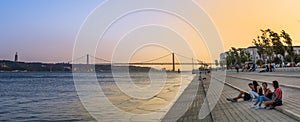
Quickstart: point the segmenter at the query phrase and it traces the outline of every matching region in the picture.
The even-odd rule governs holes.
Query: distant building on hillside
[[[256,62],[257,60],[261,60],[261,56],[258,54],[257,49],[255,46],[251,46],[247,48],[239,48],[242,49],[246,52],[250,54],[250,57],[253,62]],[[220,63],[221,61],[224,65],[225,64],[227,56],[226,52],[222,53],[220,55]],[[298,54],[299,56],[300,52],[300,46],[295,46],[293,47],[294,49],[295,54]],[[286,51],[285,56],[289,54],[287,53]],[[277,55],[274,54],[275,58]],[[270,57],[267,57],[268,60]]]
[[[16,52],[14,60],[16,62],[18,62],[18,53]]]

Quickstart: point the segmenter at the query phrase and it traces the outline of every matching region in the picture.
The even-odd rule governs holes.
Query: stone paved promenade
[[[205,76],[207,79],[203,81],[199,81],[198,79],[194,79],[191,83],[179,98],[177,102],[173,106],[167,114],[161,121],[167,121],[190,122],[196,122],[201,121],[199,122],[205,121],[203,122],[218,121],[232,122],[249,121],[270,122],[275,121],[273,122],[285,121],[292,122],[297,120],[279,111],[272,109],[274,110],[258,109],[260,110],[250,109],[251,102],[240,101],[235,103],[229,102],[225,99],[229,97],[234,97],[239,94],[240,91],[231,87],[232,86],[224,85],[224,87],[221,96],[217,104],[213,109],[211,113],[203,119],[198,119],[198,114],[203,102],[205,102],[203,98],[205,97],[205,93],[208,89],[210,81],[210,76],[206,75]],[[240,86],[242,90],[249,90],[242,85],[236,85],[238,84],[245,84],[246,87],[249,81],[242,83],[238,82],[239,79],[233,82],[237,83],[234,85]],[[187,106],[185,105],[189,105],[188,109],[183,111],[186,113],[181,113],[180,110],[182,110],[182,106]],[[227,77],[225,82],[231,82],[232,78]],[[197,92],[195,97],[194,93]]]
[[[198,119],[198,114],[201,107],[204,101],[205,96],[203,86],[203,82],[199,81],[197,76],[195,78],[184,91],[175,103],[162,120],[162,121],[173,122],[177,121],[180,122],[196,122],[200,121],[205,122],[209,122],[213,121],[211,115],[207,116],[207,117],[201,120]]]

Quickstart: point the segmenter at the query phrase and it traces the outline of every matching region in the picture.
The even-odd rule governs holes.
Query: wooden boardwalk
[[[207,79],[203,81],[195,80],[191,83],[179,98],[178,100],[170,110],[162,121],[167,121],[190,122],[208,122],[212,121],[233,122],[247,121],[252,122],[252,121],[267,122],[277,122],[284,121],[294,122],[298,121],[276,110],[272,110],[260,109],[258,110],[250,108],[251,102],[245,101],[241,101],[234,103],[227,101],[226,98],[230,97],[234,97],[239,94],[239,91],[227,85],[224,86],[221,96],[217,104],[212,111],[207,117],[202,120],[198,119],[198,114],[203,102],[204,102],[205,94],[204,94],[207,90],[209,86],[210,80],[210,76],[205,76]],[[180,110],[180,105],[184,105],[190,105],[183,115],[175,110]],[[189,98],[193,98],[192,103],[189,104]],[[197,92],[196,98],[192,93]]]
[[[276,107],[276,109],[298,120],[300,120],[300,104],[299,106],[300,100],[300,96],[299,98],[300,92],[300,79],[298,78],[292,77],[294,76],[289,77],[288,73],[286,74],[277,72],[277,73],[268,74],[264,75],[265,74],[249,73],[238,73],[240,74],[234,73],[228,73],[226,82],[232,84],[232,85],[240,88],[245,90],[248,89],[247,86],[248,83],[253,81],[254,80],[261,82],[267,82],[269,83],[269,87],[272,88],[271,81],[276,80],[278,80],[281,88],[283,91],[283,102],[284,106]]]

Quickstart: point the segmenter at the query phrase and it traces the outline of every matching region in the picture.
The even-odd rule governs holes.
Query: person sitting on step
[[[277,106],[281,106],[282,104],[282,91],[280,87],[279,89],[279,85],[278,81],[274,80],[276,81],[271,82],[273,83],[274,91],[272,99],[268,101],[264,102],[264,103],[266,107],[266,109],[270,109],[275,107]]]
[[[239,98],[240,99],[243,99],[245,101],[250,101],[248,100],[253,101],[259,96],[255,91],[253,83],[249,83],[248,85],[251,90],[247,93],[248,92],[245,92],[241,91],[239,95],[237,97],[233,98],[227,98],[227,100],[233,102],[237,102]]]
[[[270,101],[272,98],[273,93],[272,92],[267,86],[267,84],[268,83],[264,82],[262,84],[263,89],[262,87],[264,94],[262,95],[260,95],[255,104],[251,105],[251,108],[255,108],[257,109],[262,108],[266,108],[261,106],[264,101]]]

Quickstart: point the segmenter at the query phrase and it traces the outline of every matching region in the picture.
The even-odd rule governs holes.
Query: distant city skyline
[[[104,0],[79,0],[75,1],[71,0],[28,0],[24,1],[18,0],[0,0],[0,14],[2,18],[0,20],[0,38],[1,42],[0,47],[0,60],[14,60],[15,53],[18,52],[18,60],[32,62],[66,62],[72,58],[72,53],[76,35],[85,19],[99,4],[103,3]],[[252,39],[256,38],[260,33],[260,29],[265,29],[269,28],[277,32],[284,30],[289,33],[294,41],[294,45],[300,45],[300,16],[298,13],[300,10],[300,1],[296,0],[283,1],[277,0],[268,0],[264,1],[258,0],[246,1],[242,1],[226,0],[228,1],[216,0],[205,1],[195,0],[207,13],[215,24],[222,38],[224,45],[226,51],[231,47],[245,47],[252,46]],[[209,62],[210,59],[208,53],[206,56],[207,50],[197,49],[197,45],[193,47],[197,54],[197,58]],[[137,57],[136,60],[146,60],[159,54],[151,53],[144,57]],[[97,57],[110,58],[110,52],[103,52]],[[105,44],[110,45],[116,43],[111,40],[107,40]],[[135,21],[141,20],[141,18],[137,18]],[[202,40],[190,40],[196,42]],[[198,13],[193,13],[196,17]],[[202,44],[200,41],[198,44]]]

